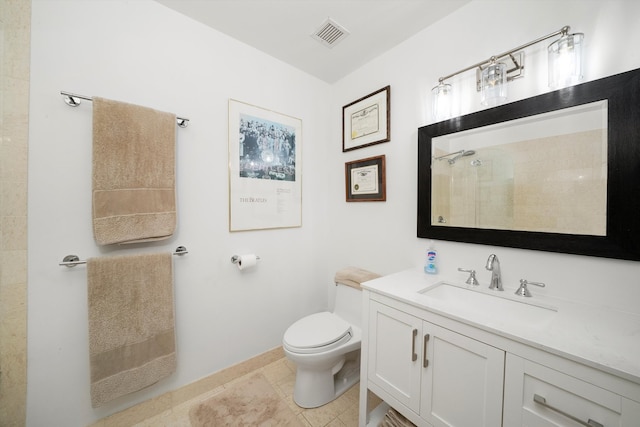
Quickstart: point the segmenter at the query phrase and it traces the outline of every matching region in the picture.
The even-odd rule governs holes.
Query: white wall
[[[29,179],[28,425],[82,425],[187,383],[279,345],[283,331],[295,318],[327,307],[327,286],[335,270],[349,264],[386,274],[421,264],[427,241],[416,238],[416,178],[417,128],[430,123],[427,94],[439,77],[567,25],[586,34],[588,80],[640,67],[640,51],[627,48],[640,42],[640,30],[634,20],[640,13],[640,2],[607,0],[503,1],[476,0],[331,87],[150,1],[33,0]],[[175,260],[176,307],[179,362],[177,374],[150,389],[122,399],[98,411],[90,408],[89,393],[85,267],[67,269],[56,264],[69,252],[85,258],[116,253],[95,246],[90,224],[91,106],[87,103],[73,110],[65,105],[58,93],[62,90],[117,99],[178,113],[192,119],[189,128],[178,130],[178,167],[179,227],[174,239],[153,245],[121,249],[117,253],[135,253],[150,250],[170,250],[185,244],[191,253]],[[227,98],[234,98],[303,119],[303,227],[298,229],[228,233],[227,154]],[[454,274],[457,266],[476,268],[481,281],[489,280],[484,265],[489,253],[499,254],[506,283],[514,287],[520,277],[548,283],[545,293],[597,302],[638,312],[640,263],[437,241],[442,274]],[[389,83],[392,89],[392,141],[347,153],[341,153],[341,107]],[[381,154],[387,155],[387,202],[345,203],[344,199],[344,162]],[[510,85],[510,100],[521,99],[547,91],[543,44],[527,56],[527,77]],[[258,269],[241,274],[228,261],[233,253],[255,252],[264,258]],[[459,99],[462,114],[479,109],[475,92]]]
[[[29,166],[28,425],[85,425],[119,410],[191,382],[280,345],[283,332],[297,318],[327,308],[327,288],[332,277],[326,273],[327,189],[324,160],[329,140],[327,106],[330,102],[330,86],[297,70],[149,0],[69,1],[33,0]],[[82,259],[96,256],[172,250],[185,244],[190,254],[174,258],[178,367],[176,374],[147,390],[128,396],[95,411],[91,407],[89,397],[86,266],[69,268],[57,266],[66,254],[76,254]],[[63,103],[60,90],[91,96],[101,96],[170,111],[190,119],[189,127],[177,130],[177,185],[179,220],[176,236],[164,242],[117,249],[97,248],[91,231],[91,102],[72,109]],[[302,119],[303,224],[301,228],[228,233],[228,159],[227,122],[229,97]],[[263,258],[257,269],[240,272],[229,260],[233,254],[254,252]]]
[[[331,109],[334,139],[341,138],[340,115],[343,106],[364,95],[391,84],[391,141],[346,153],[336,148],[327,152],[332,170],[329,200],[335,235],[345,237],[331,254],[328,267],[330,272],[347,259],[363,267],[385,274],[423,264],[428,240],[416,238],[416,204],[417,128],[432,123],[430,107],[430,89],[437,84],[439,76],[446,75],[570,25],[572,31],[585,33],[586,80],[592,80],[640,67],[640,50],[627,48],[640,43],[640,27],[636,24],[640,11],[640,2],[604,0],[504,1],[477,0],[472,2],[335,84],[336,99]],[[464,280],[466,276],[456,271],[458,267],[476,269],[481,282],[487,284],[491,274],[483,268],[489,254],[496,253],[500,259],[505,286],[516,287],[520,278],[545,282],[548,287],[536,292],[598,304],[603,304],[638,313],[640,263],[535,251],[438,241],[440,275]],[[344,203],[343,162],[386,154],[387,182],[387,202]],[[509,100],[514,101],[547,92],[546,41],[527,50],[525,78],[509,83]],[[473,70],[451,80],[458,95],[458,112],[464,114],[481,109],[478,95],[474,88],[475,76]]]

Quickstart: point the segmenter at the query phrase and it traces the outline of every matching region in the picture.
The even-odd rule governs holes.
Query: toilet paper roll
[[[254,267],[257,263],[258,257],[254,254],[245,254],[239,256],[238,259],[237,265],[239,270],[243,270]]]

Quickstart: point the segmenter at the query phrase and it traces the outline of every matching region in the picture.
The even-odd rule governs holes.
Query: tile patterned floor
[[[189,416],[189,411],[194,405],[207,399],[258,371],[264,375],[281,397],[296,414],[302,426],[313,427],[354,427],[358,425],[359,382],[337,399],[319,408],[305,409],[298,407],[293,400],[293,388],[295,380],[295,365],[285,358],[281,358],[205,393],[198,396],[135,425],[137,427],[156,427],[160,426],[173,427],[190,427]],[[373,394],[370,399],[378,399]]]

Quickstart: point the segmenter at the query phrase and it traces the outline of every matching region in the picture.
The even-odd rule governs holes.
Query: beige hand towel
[[[391,421],[393,426],[402,427],[414,427],[416,426],[405,417],[394,409],[395,408],[390,408],[386,415],[388,415]]]
[[[362,269],[355,267],[346,267],[336,272],[334,280],[336,284],[339,283],[359,289],[361,289],[360,284],[369,280],[377,278],[382,276],[375,273]]]
[[[145,107],[94,97],[93,104],[93,224],[95,240],[100,245],[141,242],[168,238],[174,233],[176,225],[175,164],[175,141],[176,123],[175,114],[162,112]]]
[[[97,407],[126,394],[140,390],[153,384],[174,372],[176,368],[172,260],[170,253],[91,258],[87,262],[88,288],[89,340],[92,406]]]

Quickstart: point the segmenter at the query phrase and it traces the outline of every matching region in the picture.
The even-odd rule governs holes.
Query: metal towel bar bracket
[[[63,261],[58,265],[65,266],[71,268],[81,264],[86,264],[87,260],[80,260],[77,255],[68,255],[63,258]],[[172,255],[182,256],[188,254],[188,250],[183,246],[178,246]]]
[[[75,107],[79,106],[81,103],[80,98],[91,102],[93,101],[92,97],[70,93],[69,92],[61,91],[60,94],[64,96],[64,101],[68,106]],[[182,128],[186,128],[189,123],[189,119],[181,117],[176,117],[177,125]]]

